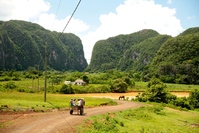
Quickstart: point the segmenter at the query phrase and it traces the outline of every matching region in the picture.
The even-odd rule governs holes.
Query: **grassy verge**
[[[199,132],[199,112],[195,111],[181,111],[172,109],[168,109],[164,108],[161,106],[145,106],[147,107],[142,107],[135,109],[130,109],[123,111],[122,111],[115,113],[104,114],[104,115],[93,116],[87,119],[79,128],[79,132],[84,133],[100,133],[104,132],[113,133],[111,132],[117,133],[121,133],[119,132],[126,133],[132,132],[135,133],[150,133],[155,132],[174,133],[178,132],[183,133],[194,133]]]
[[[0,110],[3,111],[45,111],[53,109],[69,109],[69,102],[72,97],[73,99],[75,95],[54,94],[47,94],[46,101],[45,103],[43,94],[31,93],[10,92],[1,92],[0,95]],[[115,104],[117,103],[112,100],[107,98],[98,98],[84,97],[84,98],[86,102],[86,106],[84,107],[91,107],[98,106],[103,103]],[[77,99],[81,97],[75,97]]]
[[[188,92],[192,91],[196,89],[199,89],[199,85],[193,85],[179,84],[175,84],[165,83],[167,87],[168,92],[169,91],[176,92]],[[135,85],[134,90],[137,91],[144,91],[148,88],[147,87],[148,82],[135,82]]]

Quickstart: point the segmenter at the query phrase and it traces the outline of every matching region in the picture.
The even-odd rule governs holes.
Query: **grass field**
[[[39,111],[46,111],[52,109],[69,109],[69,103],[71,98],[74,98],[74,95],[69,96],[71,95],[57,94],[47,94],[46,98],[46,102],[44,102],[44,96],[41,92],[40,94],[34,93],[30,93],[12,92],[1,92],[0,95],[0,100],[1,110],[18,111],[32,111],[30,110]],[[86,106],[84,107],[91,107],[98,106],[102,103],[116,104],[116,102],[113,102],[113,100],[106,98],[98,98],[84,97],[84,98],[86,102]],[[77,99],[82,97],[75,97]]]
[[[0,91],[6,91],[8,90],[4,88],[5,85],[11,83],[9,82],[13,82],[16,86],[16,88],[15,89],[19,91],[29,92],[33,93],[34,92],[39,92],[44,90],[44,79],[40,78],[42,79],[37,80],[39,79],[31,80],[33,79],[25,79],[18,81],[1,81],[0,84]],[[168,91],[174,91],[172,92],[178,91],[176,92],[180,91],[189,92],[195,90],[193,89],[198,89],[199,91],[199,85],[193,85],[177,84],[173,84],[165,83],[167,87]],[[139,91],[144,91],[148,88],[147,87],[148,82],[135,82],[135,86],[131,88],[129,88],[130,90]],[[57,89],[59,90],[63,84],[63,83],[58,84],[60,85],[53,85],[49,83],[47,84],[48,90],[52,90],[52,88]],[[103,86],[100,84],[89,84],[89,85],[85,87],[89,88],[92,88],[94,86],[96,89],[98,85],[99,86]]]
[[[176,91],[189,92],[194,90],[197,89],[199,90],[199,85],[191,85],[179,84],[175,84],[165,83],[167,87],[168,91],[172,91],[174,92]],[[148,82],[136,82],[135,85],[135,91],[145,91],[147,87]]]
[[[79,132],[84,133],[101,133],[105,132],[112,133],[112,132],[117,133],[127,133],[131,132],[140,133],[154,133],[158,132],[167,133],[199,133],[199,111],[181,111],[163,107],[159,105],[150,104],[150,106],[143,107],[136,109],[130,109],[123,111],[96,116],[94,116],[86,120],[79,128]],[[69,103],[70,99],[75,97],[76,99],[84,97],[86,103],[86,107],[91,107],[98,106],[102,103],[117,104],[113,100],[106,98],[94,98],[82,95],[77,95],[53,94],[47,93],[46,102],[44,102],[44,94],[40,92],[41,93],[30,93],[18,92],[14,90],[12,91],[0,92],[0,100],[1,110],[14,112],[17,111],[41,111],[43,112],[54,109],[66,110],[69,109]],[[191,85],[183,85],[167,84],[168,89],[172,91],[192,91],[192,89],[198,89],[199,86]],[[27,84],[31,89],[31,84],[26,81],[21,82],[17,82],[17,85],[21,87],[27,87]],[[135,82],[141,88],[146,88],[147,84],[146,82]]]
[[[29,90],[25,92],[33,92],[31,93],[22,93],[18,92],[14,89],[15,90],[9,89],[5,90],[3,87],[11,81],[8,81],[0,82],[0,88],[4,91],[1,91],[0,96],[0,100],[1,110],[5,110],[9,109],[7,108],[8,106],[10,110],[18,111],[23,110],[21,111],[27,110],[44,111],[55,108],[59,109],[68,107],[70,99],[74,97],[69,95],[53,94],[48,94],[47,97],[47,102],[43,102],[44,100],[43,91],[39,91],[39,90],[43,90],[44,83],[42,79],[39,80],[41,81],[34,79],[36,80],[28,79],[30,80],[12,81],[17,86],[17,90]],[[174,91],[172,92],[178,91],[182,91],[189,92],[195,89],[199,89],[199,85],[193,85],[173,84],[166,84],[169,91]],[[133,89],[133,90],[138,91],[145,91],[147,87],[148,82],[136,82],[135,85],[136,85]],[[109,102],[111,101],[107,99],[103,99],[103,100],[99,102],[96,100],[88,99],[87,102],[86,106],[98,106],[98,103],[105,102]],[[61,88],[61,85],[53,85],[59,88]],[[51,86],[49,83],[47,87]],[[39,92],[37,93],[32,93],[34,92]],[[93,101],[97,101],[98,102],[93,102]]]
[[[102,115],[94,116],[86,120],[85,121],[79,128],[79,132],[84,133],[106,133],[104,132],[111,133],[144,133],[198,133],[199,131],[199,112],[195,111],[182,111],[166,108],[164,108],[159,105],[154,106],[150,105],[150,106],[141,107],[136,109],[127,109],[129,110],[122,111],[115,113],[111,113]]]

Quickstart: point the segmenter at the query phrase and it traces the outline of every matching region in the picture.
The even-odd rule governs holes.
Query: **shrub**
[[[131,87],[135,86],[135,81],[127,77],[125,77],[124,80],[124,82],[126,82],[128,86],[132,86]]]
[[[0,78],[0,81],[10,81],[11,79],[11,77],[6,76],[2,78]]]
[[[25,92],[25,89],[20,88],[16,90],[19,92]]]
[[[120,78],[118,79],[113,80],[113,82],[111,84],[111,88],[110,88],[112,92],[121,93],[126,92],[128,87],[127,83],[121,79]]]
[[[176,99],[176,97],[168,92],[166,89],[166,85],[158,79],[154,78],[152,78],[150,82],[149,82],[147,86],[148,86],[148,88],[145,92],[140,95],[140,93],[137,97],[138,101],[147,102],[145,101],[156,102],[162,103],[161,102],[165,103],[169,103],[171,101]]]
[[[106,93],[111,92],[110,87],[106,85],[103,85],[98,87],[100,89],[98,90],[102,90],[99,92],[103,93]]]
[[[194,91],[190,92],[190,97],[189,95],[188,99],[190,106],[192,106],[194,108],[199,108],[199,90],[195,89]]]
[[[89,79],[88,76],[84,75],[82,78],[85,83],[86,81],[87,85],[89,83]]]
[[[66,84],[62,85],[61,90],[60,88],[60,93],[63,94],[74,94],[74,91],[72,87],[70,86],[72,85],[64,85]]]
[[[17,87],[14,82],[9,82],[5,84],[4,87],[4,88],[8,89],[12,89],[10,90],[17,88]]]
[[[51,85],[52,86],[49,86],[47,90],[49,91],[47,92],[54,93],[59,93],[60,92],[60,88],[57,87],[59,86],[55,86]]]
[[[73,89],[75,94],[79,94],[88,93],[89,92],[89,88],[85,86],[73,86]]]
[[[21,80],[20,77],[15,77],[11,79],[14,81],[20,81]]]
[[[174,102],[173,100],[173,104],[176,106],[179,106],[183,108],[191,109],[191,106],[190,106],[188,101],[186,97],[179,97],[181,98],[177,98]]]
[[[165,83],[174,83],[175,80],[173,76],[167,75],[161,75],[160,77],[161,81],[163,81]]]

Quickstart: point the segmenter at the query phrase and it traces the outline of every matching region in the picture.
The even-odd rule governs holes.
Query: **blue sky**
[[[77,11],[74,16],[74,18],[78,18],[89,24],[91,24],[96,27],[100,25],[99,16],[102,14],[107,14],[111,12],[115,12],[115,10],[120,4],[124,3],[124,0],[102,0],[98,1],[94,0],[82,0],[80,5]],[[187,28],[199,26],[199,0],[170,0],[170,3],[169,0],[154,0],[156,4],[159,4],[163,6],[176,9],[176,17],[181,20],[181,24],[183,28],[184,29],[188,29]],[[60,19],[70,15],[73,11],[79,0],[74,0],[70,1],[62,0],[58,11],[57,16]],[[50,10],[51,13],[55,13],[57,10],[59,3],[59,1],[51,0],[46,0],[52,4],[52,8]]]
[[[176,36],[185,30],[192,27],[199,27],[199,0],[82,0],[77,10],[69,24],[66,28],[64,32],[70,32],[75,34],[80,37],[82,41],[84,50],[85,57],[88,63],[90,62],[93,47],[96,42],[103,39],[121,34],[129,34],[144,29],[151,29],[155,30],[161,34],[167,34],[172,36]],[[61,32],[66,24],[69,18],[76,6],[79,0],[0,0],[0,20],[7,21],[12,19],[29,21],[40,25],[49,30]],[[60,4],[58,9],[59,2]]]

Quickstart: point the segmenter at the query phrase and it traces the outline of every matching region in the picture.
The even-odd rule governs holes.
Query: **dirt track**
[[[142,106],[142,104],[140,103],[125,101],[118,101],[117,99],[118,105],[116,106],[105,106],[93,108],[88,108],[84,109],[84,113],[85,113],[83,116],[77,115],[75,111],[73,115],[69,115],[69,111],[57,111],[45,113],[37,113],[25,114],[5,115],[0,115],[0,120],[3,121],[11,122],[12,123],[8,126],[2,129],[0,129],[0,132],[5,133],[61,133],[76,132],[75,127],[76,126],[81,124],[81,122],[90,116],[111,112],[124,110],[130,108],[136,108]]]

